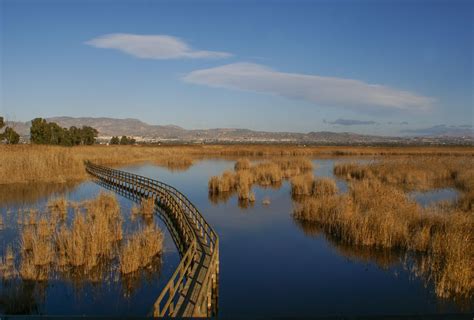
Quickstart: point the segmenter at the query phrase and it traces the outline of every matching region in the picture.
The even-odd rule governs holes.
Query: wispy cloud
[[[333,121],[323,121],[326,123],[330,124],[347,126],[358,125],[372,125],[377,124],[377,122],[369,120],[368,121],[351,119],[344,119],[340,118]]]
[[[84,43],[99,48],[116,49],[125,53],[144,59],[166,59],[189,58],[223,58],[232,56],[232,54],[226,52],[212,51],[196,50],[192,48],[184,41],[176,37],[165,35],[144,35],[117,33],[103,35],[90,40]]]
[[[280,72],[258,64],[248,63],[235,63],[212,68],[193,71],[184,77],[183,81],[215,87],[219,87],[274,94],[290,98],[302,99],[323,106],[347,107],[359,110],[406,110],[425,111],[431,108],[435,100],[429,97],[422,96],[411,92],[394,89],[383,85],[369,84],[359,80]]]

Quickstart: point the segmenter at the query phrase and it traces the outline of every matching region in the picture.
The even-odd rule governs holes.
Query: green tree
[[[5,126],[4,119],[1,115],[0,117],[0,129],[1,129]]]
[[[83,126],[82,129],[82,143],[85,145],[90,145],[94,144],[96,139],[98,135],[98,131],[96,129],[89,126]]]
[[[20,136],[14,129],[10,127],[6,127],[5,130],[5,131],[2,135],[2,140],[5,140],[7,144],[18,144],[20,140]]]
[[[120,144],[120,140],[118,136],[113,136],[110,141],[111,146],[112,145],[116,145]]]
[[[51,136],[49,127],[45,119],[40,118],[36,118],[32,120],[32,122],[30,130],[30,139],[31,143],[38,144],[50,144],[51,142]]]
[[[124,136],[122,136],[120,140],[120,144],[123,145],[131,145],[135,144],[136,140],[130,137]]]

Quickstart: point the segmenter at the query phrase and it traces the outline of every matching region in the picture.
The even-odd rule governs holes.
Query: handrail
[[[181,250],[187,250],[180,253],[182,258],[178,266],[154,304],[153,316],[211,316],[212,309],[217,310],[217,293],[219,266],[219,240],[217,234],[190,200],[177,189],[165,183],[142,176],[94,164],[89,161],[85,161],[86,171],[104,182],[118,186],[141,197],[150,197],[150,191],[155,200],[155,205],[168,209],[181,233],[186,246]],[[179,309],[174,307],[176,300],[183,297],[189,286],[188,282],[196,281],[199,274],[196,270],[200,268],[205,268],[206,272],[201,284],[198,288],[198,295],[193,295],[195,301],[186,300],[186,303],[192,303],[193,307],[191,309],[181,303]],[[203,257],[208,254],[212,255],[208,265],[203,265],[207,260]]]

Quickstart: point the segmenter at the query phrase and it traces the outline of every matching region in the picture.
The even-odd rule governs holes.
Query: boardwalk
[[[181,256],[181,261],[174,273],[154,304],[152,314],[156,316],[189,317],[207,317],[216,315],[217,311],[218,284],[219,278],[219,240],[217,234],[209,225],[195,206],[178,190],[164,183],[141,176],[97,165],[86,161],[86,169],[88,173],[95,177],[102,183],[121,191],[134,195],[137,199],[154,197],[157,209],[163,211],[163,217],[178,248]]]

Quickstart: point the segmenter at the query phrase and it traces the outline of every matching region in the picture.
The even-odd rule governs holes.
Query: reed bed
[[[295,157],[297,158],[288,158],[267,160],[259,163],[253,164],[247,159],[238,159],[234,166],[234,171],[227,170],[220,176],[214,176],[210,178],[208,184],[209,194],[211,198],[218,198],[219,195],[223,195],[222,199],[227,199],[229,193],[237,193],[239,201],[255,201],[255,196],[251,189],[255,184],[263,187],[274,186],[279,187],[283,180],[303,173],[313,169],[313,164],[309,159]]]
[[[421,157],[400,157],[392,159],[383,159],[366,164],[356,163],[340,163],[335,165],[334,172],[337,176],[350,180],[377,179],[386,184],[402,187],[406,190],[426,190],[433,189],[445,186],[454,186],[462,190],[474,190],[474,169],[472,165],[474,158],[471,156],[462,156],[458,157],[448,156],[429,157],[423,156]]]
[[[302,199],[295,205],[294,216],[297,220],[312,223],[329,235],[348,245],[415,252],[424,256],[423,265],[418,267],[419,273],[434,281],[436,294],[441,297],[471,297],[474,293],[474,271],[471,264],[474,259],[474,216],[469,212],[460,211],[456,206],[440,208],[433,207],[424,209],[408,198],[403,190],[375,179],[366,179],[360,180],[352,180],[348,194],[328,193],[315,193]]]
[[[122,273],[127,274],[137,272],[151,264],[160,255],[162,248],[163,236],[160,230],[153,224],[140,229],[127,240],[123,240],[122,215],[118,201],[112,193],[100,193],[95,199],[73,204],[62,198],[52,200],[47,204],[48,211],[40,213],[36,210],[28,210],[19,221],[21,228],[19,246],[20,261],[18,275],[25,280],[45,281],[60,275],[76,278],[80,276],[82,280],[101,281],[105,278],[104,272],[112,272],[111,264],[118,261]],[[69,207],[73,215],[71,223],[67,224],[63,216],[67,213]],[[139,254],[138,263],[130,264],[135,259],[127,249],[133,248],[134,254]],[[11,277],[13,273],[2,272],[2,277]],[[0,270],[4,269],[4,263],[0,263]],[[149,202],[145,201],[143,205],[147,206]]]
[[[90,160],[99,164],[110,165],[116,165],[147,161],[153,161],[158,164],[170,167],[181,168],[192,165],[193,160],[205,157],[299,157],[349,156],[419,155],[451,155],[456,156],[467,155],[472,157],[474,153],[474,148],[470,147],[348,147],[326,146],[268,145],[207,145],[185,146],[85,146],[68,147],[37,145],[0,145],[0,184],[24,183],[33,182],[50,182],[63,183],[85,179],[84,160]]]

